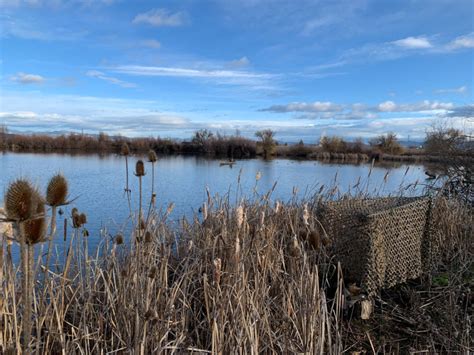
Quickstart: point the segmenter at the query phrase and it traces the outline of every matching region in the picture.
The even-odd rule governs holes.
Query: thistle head
[[[10,184],[4,199],[5,201],[5,211],[8,218],[19,221],[23,221],[29,219],[34,215],[35,215],[38,203],[37,199],[39,194],[29,181],[21,179],[19,179]]]
[[[125,141],[122,145],[121,150],[121,155],[126,156],[128,156],[130,154],[130,150],[128,145]]]
[[[46,201],[49,206],[59,206],[65,204],[68,192],[68,185],[67,181],[63,175],[57,174],[51,178],[47,187]]]
[[[148,161],[152,163],[155,163],[157,160],[158,159],[156,154],[154,150],[150,150],[148,153]]]
[[[135,171],[135,175],[139,177],[141,177],[145,175],[145,169],[144,162],[142,160],[138,160],[136,163]]]

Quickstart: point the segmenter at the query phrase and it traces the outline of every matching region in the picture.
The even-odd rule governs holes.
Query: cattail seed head
[[[275,206],[275,213],[277,214],[279,213],[281,208],[281,204],[280,201],[276,201]]]
[[[135,171],[135,175],[139,177],[140,177],[145,175],[145,169],[144,162],[142,160],[138,160],[136,163]]]
[[[207,203],[204,203],[202,209],[203,216],[203,220],[207,220],[208,216],[208,214]]]
[[[214,266],[214,282],[217,284],[221,283],[220,282],[221,276],[222,262],[220,258],[216,258],[213,262]]]
[[[65,204],[68,192],[68,185],[67,181],[63,175],[57,174],[51,178],[47,187],[46,201],[49,206],[57,206]]]
[[[39,195],[27,180],[19,179],[10,184],[5,197],[5,207],[7,218],[20,221],[30,219],[36,212],[38,203],[37,199]]]
[[[304,204],[304,206],[302,215],[303,223],[307,226],[309,225],[309,221],[310,215],[309,213],[307,204]]]
[[[130,154],[130,150],[128,145],[127,143],[123,143],[121,149],[121,155],[126,156],[128,156]]]
[[[260,220],[259,222],[261,227],[264,227],[265,221],[265,210],[262,210],[260,216]]]
[[[240,229],[243,223],[244,219],[244,210],[242,206],[240,205],[236,210],[236,219],[237,227]]]
[[[144,219],[142,218],[139,223],[139,227],[141,230],[145,230],[146,226],[146,223]]]
[[[118,246],[119,245],[123,244],[124,240],[123,241],[123,236],[121,234],[117,234],[115,238],[115,242]]]
[[[158,159],[156,154],[154,150],[150,150],[148,153],[148,161],[152,163],[156,162],[157,160]]]
[[[20,226],[22,234],[25,238],[26,244],[35,244],[44,241],[46,232],[46,228],[45,209],[44,201],[37,191],[36,193],[35,200],[37,203],[35,213],[35,217],[22,223]]]

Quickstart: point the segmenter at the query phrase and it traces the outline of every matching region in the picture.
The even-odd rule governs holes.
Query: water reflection
[[[273,199],[289,200],[292,196],[293,188],[298,188],[298,198],[308,197],[323,185],[327,187],[337,184],[341,193],[354,189],[357,182],[370,193],[377,191],[383,194],[399,193],[400,186],[425,180],[423,165],[375,165],[367,182],[367,178],[372,164],[342,164],[280,159],[266,161],[257,159],[247,160],[238,160],[232,168],[228,166],[220,166],[220,161],[191,156],[167,156],[159,158],[155,173],[156,179],[157,205],[166,208],[172,201],[176,206],[170,218],[176,219],[183,215],[189,215],[198,209],[206,199],[206,186],[214,193],[225,194],[229,192],[231,197],[235,199],[237,195],[237,180],[240,174],[240,193],[247,196],[252,194],[257,172],[262,174],[257,188],[259,192],[266,192],[277,182],[276,188],[272,196]],[[88,223],[90,246],[93,247],[100,239],[101,230],[107,229],[111,235],[123,229],[129,224],[129,211],[126,197],[124,193],[125,183],[125,165],[123,157],[115,155],[83,155],[5,153],[0,156],[0,204],[2,204],[4,193],[9,182],[18,177],[26,177],[39,186],[43,193],[50,177],[60,171],[68,178],[70,185],[70,198],[78,198],[72,206],[64,207],[65,216],[69,215],[72,207],[76,207],[88,214]],[[133,206],[138,207],[138,179],[133,175],[134,163],[139,157],[131,157],[129,164]],[[146,164],[148,172],[144,179],[144,202],[149,200],[151,186],[151,164]]]

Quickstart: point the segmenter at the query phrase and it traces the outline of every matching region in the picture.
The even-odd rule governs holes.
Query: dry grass
[[[32,309],[33,317],[32,351],[39,353],[193,353],[315,353],[334,354],[346,351],[388,352],[406,352],[410,350],[434,352],[469,351],[473,276],[472,241],[472,211],[452,201],[439,225],[451,240],[444,251],[442,268],[432,276],[386,291],[376,300],[374,317],[368,321],[358,319],[359,296],[354,288],[344,283],[342,268],[331,260],[325,248],[328,243],[316,237],[314,231],[321,230],[314,212],[320,195],[306,202],[271,203],[270,194],[261,195],[256,190],[251,200],[242,200],[239,206],[232,206],[229,199],[208,199],[201,215],[189,220],[183,219],[176,225],[166,219],[170,210],[152,212],[141,230],[122,244],[123,237],[103,236],[99,249],[90,255],[82,227],[72,228],[70,233],[65,233],[67,253],[64,259],[58,255],[46,278],[41,276],[45,266],[37,259]],[[20,350],[22,324],[21,311],[26,305],[21,291],[19,270],[12,262],[12,246],[2,243],[0,270],[0,352]]]

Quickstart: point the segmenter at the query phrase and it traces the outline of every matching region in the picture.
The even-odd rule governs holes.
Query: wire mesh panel
[[[428,198],[423,197],[399,198],[353,199],[327,202],[321,205],[319,211],[321,221],[333,243],[331,252],[343,266],[346,277],[351,281],[359,283],[368,295],[373,294],[382,288],[390,287],[410,279],[416,278],[431,267],[434,262],[434,254],[437,249],[437,239],[431,223],[432,201]]]

